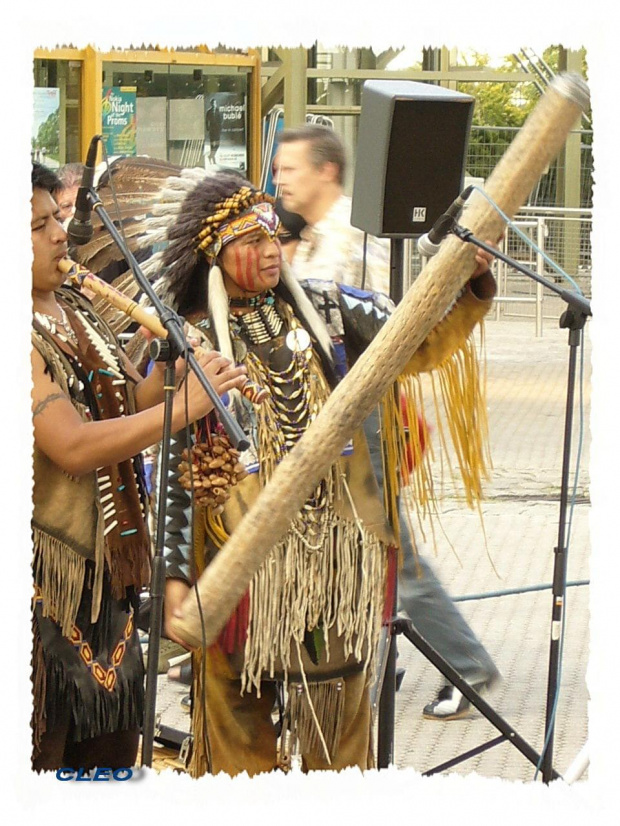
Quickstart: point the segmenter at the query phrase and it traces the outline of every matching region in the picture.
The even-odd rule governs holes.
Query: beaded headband
[[[225,200],[216,204],[213,213],[204,222],[204,226],[197,238],[196,251],[202,250],[207,257],[215,258],[224,246],[241,236],[260,228],[273,240],[280,228],[280,220],[273,208],[275,201],[271,195],[244,186]]]
[[[260,228],[272,241],[280,230],[280,220],[271,204],[263,202],[250,207],[250,211],[222,225],[219,230],[219,237],[221,244],[220,249],[229,243],[244,235],[254,231]]]

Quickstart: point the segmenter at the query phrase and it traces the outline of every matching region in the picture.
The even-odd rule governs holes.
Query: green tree
[[[458,88],[461,92],[472,95],[475,99],[473,124],[479,126],[514,127],[519,128],[523,123],[533,105],[533,101],[523,99],[523,91],[522,87],[531,85],[511,82],[507,76],[506,82],[494,82],[484,81],[459,83]],[[487,68],[490,59],[488,54],[473,52],[473,62],[466,64],[481,69]],[[505,61],[502,66],[498,67],[496,71],[507,73],[515,71],[515,66]]]
[[[59,113],[56,111],[49,115],[47,119],[40,125],[35,141],[35,145],[39,147],[45,147],[48,155],[57,158],[59,153]]]
[[[473,97],[475,101],[472,123],[473,127],[485,127],[480,129],[473,128],[470,135],[467,169],[469,175],[487,179],[515,133],[509,130],[521,128],[533,104],[530,100],[524,98],[521,87],[525,84],[518,84],[510,81],[507,76],[506,82],[475,81],[458,83],[458,90]],[[489,66],[490,59],[488,54],[474,51],[465,64],[482,70]],[[505,59],[503,64],[495,70],[507,74],[516,68]]]
[[[514,136],[516,130],[522,126],[540,98],[542,82],[534,73],[530,82],[515,82],[509,80],[509,74],[523,69],[516,55],[508,55],[496,70],[507,74],[507,82],[490,82],[486,81],[459,83],[459,91],[472,95],[475,99],[472,130],[470,136],[467,169],[469,175],[485,178],[490,174]],[[550,167],[531,196],[535,203],[555,205],[558,174],[557,159]],[[545,49],[540,56],[553,75],[565,69],[565,51],[561,45],[552,45]],[[591,165],[591,133],[582,134],[583,162],[586,171]],[[466,64],[483,69],[489,65],[489,56],[474,51]],[[583,175],[582,203],[588,206],[591,202],[591,180],[589,175]],[[584,77],[587,77],[587,65],[584,52],[581,70]],[[543,67],[543,73],[547,76],[547,69]]]

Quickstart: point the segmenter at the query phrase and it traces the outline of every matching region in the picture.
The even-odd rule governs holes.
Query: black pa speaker
[[[351,224],[375,236],[400,238],[416,236],[428,232],[462,190],[468,138],[473,114],[474,97],[427,83],[385,80],[365,82],[363,89],[355,168]]]

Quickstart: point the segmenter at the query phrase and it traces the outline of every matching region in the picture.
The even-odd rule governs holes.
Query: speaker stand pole
[[[390,297],[397,305],[403,297],[404,248],[404,238],[392,238],[390,241]]]
[[[388,621],[388,650],[378,707],[377,764],[379,769],[388,768],[393,762],[394,752],[396,674],[397,646],[397,634],[395,622],[395,616]],[[396,305],[402,298],[403,294],[403,283],[404,243],[403,239],[391,239],[390,246],[390,296]],[[398,596],[397,578],[395,576],[393,598],[393,614],[396,615]],[[398,512],[393,517],[398,520]]]

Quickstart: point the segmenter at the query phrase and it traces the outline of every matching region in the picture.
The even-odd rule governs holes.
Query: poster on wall
[[[127,155],[136,155],[136,87],[115,87],[105,86],[103,90],[102,107],[102,128],[105,145],[108,156]]]
[[[167,115],[167,98],[163,97],[141,97],[136,99],[136,118],[137,122],[136,139],[136,154],[141,155],[147,155],[154,158],[167,159],[166,119]]]
[[[33,89],[33,114],[31,144],[31,152],[32,160],[40,162],[52,169],[57,169],[60,165],[59,157],[60,141],[59,115],[60,111],[60,88],[40,88]]]
[[[236,169],[245,173],[247,169],[247,110],[245,94],[222,92],[205,95],[205,145],[204,149],[205,167],[213,166]]]

